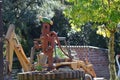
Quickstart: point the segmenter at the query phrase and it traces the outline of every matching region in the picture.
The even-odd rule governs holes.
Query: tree
[[[71,28],[68,20],[64,15],[62,12],[63,12],[63,9],[57,9],[53,11],[55,12],[55,14],[53,18],[52,17],[53,23],[54,21],[53,27],[51,27],[53,31],[55,31],[58,35],[59,36],[63,37],[67,37],[67,33],[69,32]]]
[[[60,1],[54,0],[3,0],[3,13],[2,17],[3,15],[4,30],[5,30],[4,34],[5,34],[8,28],[9,24],[14,23],[16,27],[15,26],[16,30],[16,33],[19,39],[22,44],[25,51],[25,53],[30,52],[31,45],[32,47],[33,45],[33,40],[34,38],[38,38],[40,37],[41,27],[40,21],[38,20],[38,16],[40,16],[40,15],[45,17],[52,18],[53,18],[54,14],[55,14],[54,10],[57,9],[59,9],[61,6]]]
[[[77,32],[78,31],[71,31],[73,30],[69,31],[68,36],[70,44],[71,45],[82,45],[87,46],[87,45],[91,46],[95,46],[105,48],[107,48],[107,43],[106,38],[105,38],[100,35],[96,34],[96,30],[98,29],[92,29],[92,24],[89,23],[85,24],[82,28],[81,26],[81,31]]]
[[[97,33],[109,38],[108,53],[109,60],[110,64],[109,62],[110,76],[110,80],[115,80],[117,79],[116,76],[115,62],[114,55],[115,57],[114,46],[114,36],[117,31],[117,25],[119,24],[120,20],[120,15],[119,17],[120,13],[120,1],[118,0],[66,0],[72,4],[73,5],[69,5],[68,9],[66,9],[64,13],[70,20],[69,22],[71,23],[73,29],[79,28],[81,28],[76,26],[80,26],[86,24],[84,23],[91,22],[95,24],[96,25],[97,23],[97,26],[99,25]]]

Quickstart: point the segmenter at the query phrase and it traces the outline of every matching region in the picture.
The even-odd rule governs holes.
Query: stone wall
[[[106,49],[96,47],[90,46],[70,46],[67,48],[70,48],[72,53],[73,54],[78,58],[81,60],[84,60],[87,55],[88,57],[89,62],[93,64],[97,77],[103,77],[107,79],[108,80],[109,80],[109,75],[110,77],[108,65],[109,64],[108,57],[108,50]]]

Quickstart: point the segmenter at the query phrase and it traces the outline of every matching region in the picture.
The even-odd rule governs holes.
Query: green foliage
[[[107,37],[110,38],[110,32],[107,28],[106,29],[104,25],[100,25],[102,26],[98,26],[98,29],[96,33],[103,36],[103,37]]]
[[[56,56],[62,59],[66,58],[68,56],[65,56],[63,52],[60,50],[62,49],[56,48],[56,54],[54,53],[55,58]]]
[[[118,33],[116,33],[115,38],[116,39],[115,42],[115,50],[116,52],[114,53],[119,54],[120,54],[120,32]]]
[[[66,19],[63,13],[62,14],[63,9],[59,9],[59,10],[56,9],[54,10],[55,14],[53,18],[52,17],[53,22],[53,26],[51,27],[53,31],[55,31],[56,32],[58,36],[63,37],[67,37],[67,34],[71,29],[69,22],[67,18]]]
[[[120,1],[118,0],[116,0],[108,2],[108,0],[74,0],[73,2],[75,3],[70,6],[68,6],[68,7],[64,12],[65,16],[67,16],[70,20],[70,22],[72,26],[77,25],[77,26],[75,27],[80,28],[81,25],[83,25],[88,22],[96,22],[105,24],[106,27],[110,30],[116,29],[117,25],[120,21],[120,4],[119,6]],[[67,0],[71,2],[73,0]]]
[[[69,2],[74,2],[74,0],[66,0]]]
[[[107,48],[106,38],[102,37],[101,35],[97,35],[96,32],[97,29],[94,29],[92,23],[87,23],[81,27],[81,31],[79,32],[74,31],[70,31],[68,34],[68,37],[70,45],[79,45],[77,46],[82,45],[82,46],[85,45],[83,46],[87,45],[100,47],[105,48]]]
[[[52,0],[47,1],[49,0],[3,0],[3,5],[4,5],[2,10],[4,27],[5,32],[3,33],[5,34],[8,28],[8,25],[12,23],[15,24],[16,28],[16,34],[18,34],[18,37],[23,46],[23,47],[25,51],[25,53],[30,53],[30,49],[33,44],[33,39],[35,38],[39,38],[41,30],[41,24],[39,20],[38,21],[38,16],[48,17],[49,18],[53,18],[53,17],[55,14],[54,10],[58,9],[59,10],[62,4],[60,4],[60,1]]]
[[[38,71],[42,71],[42,66],[40,65],[38,65],[34,68]]]

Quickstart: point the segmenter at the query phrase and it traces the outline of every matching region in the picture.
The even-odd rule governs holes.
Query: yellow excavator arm
[[[19,60],[22,67],[24,71],[30,71],[31,67],[31,63],[30,62],[26,56],[21,45],[18,40],[14,31],[15,30],[15,26],[12,24],[11,24],[8,29],[7,33],[5,37],[6,43],[6,60],[7,60],[9,65],[8,66],[10,73],[12,70],[13,57],[13,53],[15,52],[18,58],[18,60]]]

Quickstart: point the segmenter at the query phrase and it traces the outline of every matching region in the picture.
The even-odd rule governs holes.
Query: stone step
[[[93,79],[94,80],[108,80],[102,77],[98,77]]]

